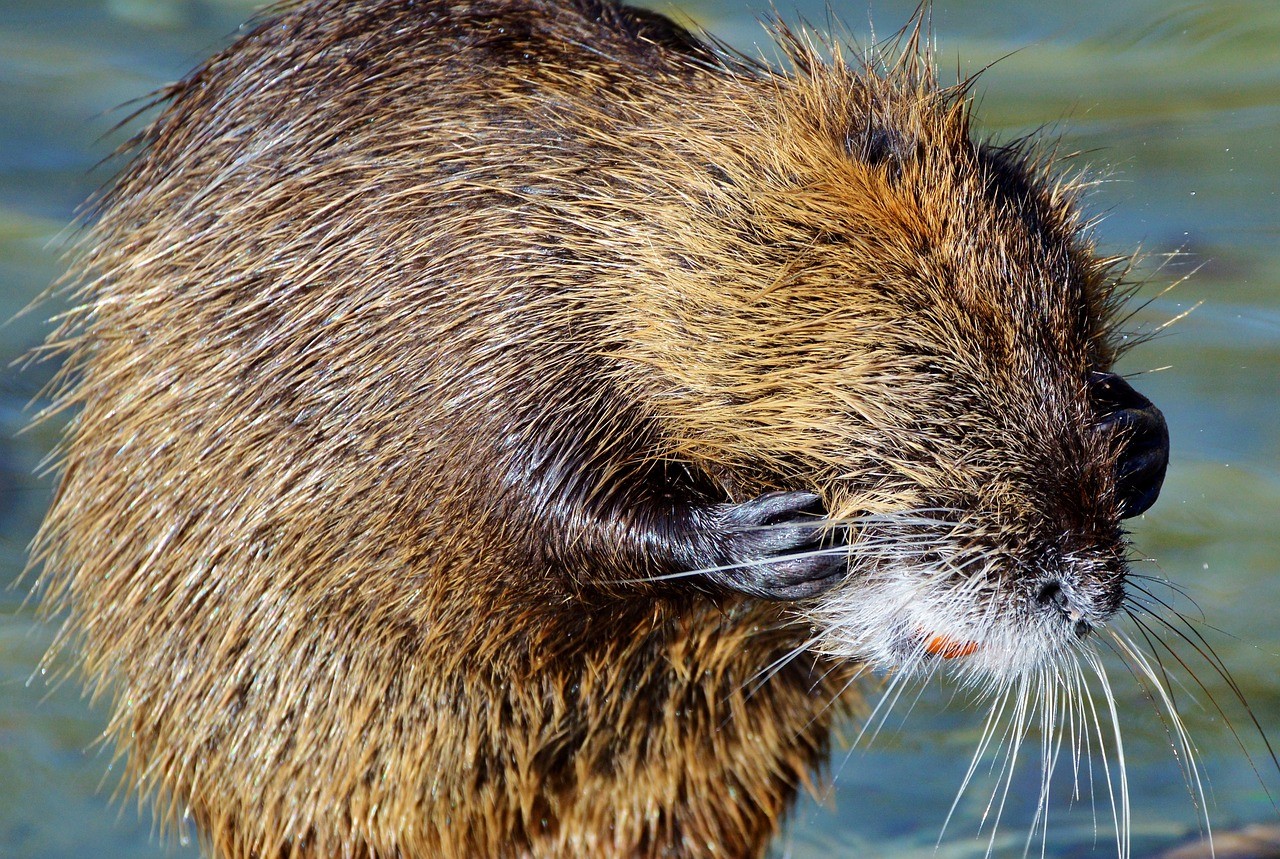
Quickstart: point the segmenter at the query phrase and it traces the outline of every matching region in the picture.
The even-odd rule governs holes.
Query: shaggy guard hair
[[[55,411],[70,410],[56,499],[35,545],[46,611],[67,613],[54,653],[73,653],[91,688],[111,701],[110,732],[128,758],[127,787],[156,801],[165,822],[190,814],[213,853],[227,857],[761,856],[795,793],[825,756],[833,720],[859,703],[853,679],[868,667],[908,674],[949,658],[1020,715],[1011,736],[1046,707],[1105,734],[1081,681],[1079,623],[1099,627],[1120,607],[1126,571],[1115,484],[1117,444],[1097,429],[1088,380],[1115,360],[1116,261],[1098,258],[1075,211],[1079,181],[1061,180],[1028,147],[983,145],[970,134],[968,86],[940,87],[918,27],[899,45],[855,59],[779,27],[782,69],[734,56],[654,14],[594,0],[315,0],[279,9],[164,95],[165,109],[136,140],[136,157],[99,204],[66,288],[75,299],[48,346],[66,357]],[[748,565],[700,548],[734,543],[736,513],[757,496],[782,505],[813,499],[823,543],[781,558],[835,557],[849,572],[786,601],[756,598],[716,576]],[[738,530],[763,540],[807,520],[758,516]],[[1072,625],[1043,607],[1048,581],[1073,608]],[[759,553],[759,589],[778,559]]]

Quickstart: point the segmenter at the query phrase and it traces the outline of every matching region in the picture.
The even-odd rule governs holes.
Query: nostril
[[[1065,612],[1068,600],[1064,590],[1059,582],[1051,581],[1042,586],[1036,597],[1036,601],[1039,605],[1046,606],[1052,605]]]
[[[1036,595],[1035,600],[1038,605],[1044,608],[1053,610],[1070,623],[1073,634],[1078,638],[1083,638],[1088,635],[1093,628],[1092,624],[1080,610],[1079,605],[1074,603],[1061,583],[1054,579],[1042,585]]]

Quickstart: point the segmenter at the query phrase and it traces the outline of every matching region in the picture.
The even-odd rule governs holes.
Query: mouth
[[[991,552],[979,556],[980,565],[961,550],[940,569],[932,560],[918,565],[890,563],[862,575],[855,575],[825,594],[813,616],[827,632],[816,640],[816,649],[832,656],[853,659],[878,672],[931,674],[940,669],[979,684],[1010,682],[1066,660],[1108,619],[1111,591],[1101,577],[1111,569],[1095,558],[1070,559],[1076,566],[1043,578],[1008,582],[1011,572],[998,565],[1004,557]]]
[[[921,631],[918,639],[923,642],[924,649],[928,654],[949,660],[969,656],[976,652],[980,646],[977,642],[956,639],[943,635],[930,635]]]

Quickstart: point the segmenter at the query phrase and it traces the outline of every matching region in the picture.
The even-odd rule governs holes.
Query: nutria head
[[[1076,187],[1024,144],[997,147],[972,138],[965,88],[940,89],[928,62],[907,57],[886,77],[820,62],[808,46],[784,33],[798,75],[784,84],[768,81],[769,96],[734,92],[727,105],[697,120],[698,157],[673,150],[670,171],[652,184],[699,189],[689,204],[646,211],[652,236],[680,236],[654,252],[662,258],[627,272],[631,289],[644,292],[623,358],[645,369],[643,400],[656,403],[675,458],[695,464],[736,503],[770,491],[793,490],[794,512],[826,508],[828,532],[817,555],[848,560],[847,572],[816,563],[812,577],[756,567],[712,573],[718,582],[758,595],[809,600],[798,610],[816,626],[816,647],[826,654],[901,669],[941,653],[966,656],[960,667],[1006,678],[1056,660],[1122,604],[1126,547],[1120,521],[1149,507],[1163,479],[1169,441],[1160,411],[1110,370],[1117,354],[1115,261],[1098,259],[1077,215]],[[783,520],[781,499],[771,498],[766,519]]]

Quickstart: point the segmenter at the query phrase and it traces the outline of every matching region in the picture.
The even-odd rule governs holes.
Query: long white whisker
[[[843,546],[821,547],[821,548],[794,553],[707,567],[667,574],[630,579],[619,579],[614,581],[615,584],[636,584],[671,580],[704,575],[711,573],[734,570],[823,556],[843,555],[848,553],[848,548]]]
[[[1213,853],[1212,827],[1208,812],[1208,803],[1198,760],[1198,750],[1192,741],[1179,712],[1167,688],[1145,654],[1122,631],[1112,629],[1111,636],[1125,657],[1138,667],[1151,682],[1151,687],[1158,697],[1176,738],[1174,752],[1184,760],[1183,766],[1194,786],[1194,796],[1198,801],[1211,853]]]
[[[1116,701],[1105,667],[1094,650],[1085,650],[1084,654],[1085,660],[1099,680],[1111,723],[1116,752],[1116,774],[1119,789],[1117,797],[1117,782],[1112,773],[1112,768],[1105,753],[1107,734],[1104,730],[1094,696],[1086,683],[1085,689],[1094,727],[1099,744],[1105,782],[1107,786],[1119,859],[1129,859],[1131,846],[1130,842],[1131,810],[1127,774],[1127,764]],[[1117,634],[1113,628],[1110,635],[1115,638]]]
[[[807,651],[819,640],[820,636],[814,636],[793,648],[763,668],[751,677],[743,687],[747,687],[747,697],[753,695],[779,672],[795,659]]]
[[[971,782],[973,777],[993,738],[999,725],[1004,717],[1010,698],[1014,693],[1014,687],[1011,685],[1004,688],[1003,693],[993,696],[992,706],[987,715],[978,743],[959,788],[945,818],[936,844],[940,845],[942,838]]]
[[[982,816],[980,826],[985,826],[990,822],[991,829],[986,852],[989,857],[994,850],[996,837],[1015,774],[1017,759],[1030,724],[1029,714],[1030,682],[1024,674],[1017,683],[1017,698],[1012,720],[1006,733],[1008,740],[1000,766],[997,784]]]

